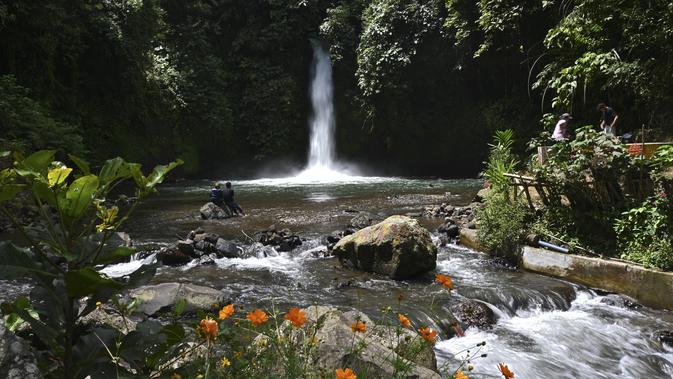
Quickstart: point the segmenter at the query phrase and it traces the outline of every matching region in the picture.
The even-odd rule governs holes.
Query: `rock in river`
[[[429,232],[418,224],[416,220],[403,216],[392,216],[380,223],[360,230],[351,235],[342,238],[334,247],[333,251],[343,265],[349,266],[370,272],[374,272],[386,275],[394,279],[403,279],[411,277],[436,269],[437,248],[433,243]]]
[[[211,202],[208,202],[200,208],[200,214],[202,219],[222,219],[231,217],[230,213],[224,209]]]
[[[135,289],[130,292],[130,297],[140,300],[140,304],[137,310],[148,315],[152,315],[165,308],[171,308],[180,300],[185,300],[185,310],[206,309],[211,309],[213,304],[220,303],[225,299],[225,293],[215,289],[192,284],[174,283],[161,283],[163,284],[145,286]]]

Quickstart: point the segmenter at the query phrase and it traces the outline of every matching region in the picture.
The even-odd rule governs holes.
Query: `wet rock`
[[[660,331],[656,333],[656,337],[660,342],[668,345],[673,348],[673,331]]]
[[[277,246],[279,251],[290,251],[302,244],[302,241],[300,237],[292,233],[292,231],[288,229],[283,229],[279,231],[276,229],[275,225],[271,225],[269,228],[255,233],[253,237],[255,241],[264,245]]]
[[[351,219],[349,223],[349,226],[355,229],[361,229],[367,227],[371,225],[373,219],[370,214],[366,213],[361,213]]]
[[[419,225],[417,221],[404,216],[392,216],[380,223],[363,229],[341,239],[334,247],[334,254],[338,257],[341,264],[365,271],[386,275],[394,279],[403,279],[411,277],[433,270],[436,266],[437,250],[428,231]]]
[[[207,242],[214,244],[216,243],[219,237],[217,234],[211,233],[201,233],[195,235],[194,240],[196,242],[204,241]]]
[[[200,265],[214,265],[216,264],[215,260],[219,258],[218,257],[215,253],[210,253],[212,254],[205,255],[205,254],[198,258],[197,264]]]
[[[81,319],[81,323],[86,326],[93,327],[103,327],[107,326],[112,327],[125,333],[128,333],[136,329],[137,322],[128,317],[124,318],[117,312],[104,306],[98,308]]]
[[[14,334],[13,332],[6,330],[4,320],[0,317],[0,377],[10,379],[37,379],[43,377],[39,370],[35,356],[32,351],[28,342]]]
[[[189,235],[188,233],[187,239],[195,240],[196,235],[205,233],[205,231],[202,227],[198,227],[197,229],[190,231]]]
[[[497,318],[491,309],[485,303],[468,299],[457,303],[451,306],[451,310],[455,317],[464,325],[468,327],[475,326],[481,329],[489,329],[497,322]]]
[[[316,330],[315,338],[318,342],[316,348],[316,366],[333,373],[336,368],[350,367],[356,372],[366,372],[368,378],[394,378],[395,368],[392,363],[401,357],[410,360],[410,366],[406,378],[418,378],[439,379],[440,377],[436,371],[436,359],[433,349],[422,341],[414,331],[402,329],[400,338],[396,333],[396,328],[380,325],[376,325],[364,314],[357,311],[341,312],[335,308],[322,306],[312,306],[304,310],[309,324],[316,324],[320,319],[320,327]],[[358,319],[366,324],[368,330],[364,333],[354,333],[349,326]],[[360,354],[352,354],[353,345],[362,346]],[[409,346],[404,344],[417,344],[417,346]],[[407,352],[415,352],[405,357]]]
[[[601,298],[601,303],[607,304],[609,305],[623,308],[638,309],[643,306],[632,299],[618,294],[604,293],[602,294],[606,297]]]
[[[234,258],[238,258],[241,250],[239,246],[232,242],[225,240],[219,237],[216,242],[215,247],[218,257]]]
[[[147,315],[153,315],[164,309],[170,309],[180,300],[184,299],[185,303],[185,310],[212,309],[213,304],[222,303],[225,299],[226,293],[212,288],[190,284],[176,283],[161,283],[163,284],[145,286],[132,290],[128,296],[139,300],[139,305],[137,310]]]
[[[160,250],[157,254],[157,260],[165,265],[172,266],[180,266],[189,263],[193,258],[185,254],[178,250],[177,246],[171,246],[173,247],[164,248]]]
[[[229,211],[222,208],[211,202],[208,202],[200,208],[200,214],[202,219],[210,220],[211,219],[223,219],[231,217],[231,215]]]
[[[194,245],[194,241],[189,239],[187,240],[181,240],[177,242],[177,247],[180,252],[185,255],[190,256],[194,256],[195,249]]]
[[[278,256],[278,253],[272,246],[264,245],[261,243],[256,242],[249,246],[244,249],[243,250],[240,255],[241,258],[250,258],[254,257],[259,258],[264,258],[269,257]]]

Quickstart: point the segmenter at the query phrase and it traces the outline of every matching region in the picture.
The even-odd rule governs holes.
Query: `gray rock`
[[[43,377],[37,365],[36,359],[27,341],[15,335],[12,331],[6,330],[4,320],[0,317],[0,377],[10,379],[38,379]]]
[[[216,242],[215,247],[218,257],[235,258],[240,257],[241,248],[233,242],[227,241],[219,237]]]
[[[365,315],[357,311],[342,312],[334,308],[322,306],[312,306],[304,310],[309,325],[319,322],[320,325],[315,334],[315,338],[318,342],[316,349],[316,366],[331,372],[338,368],[349,367],[356,372],[367,372],[367,378],[386,378],[399,377],[400,373],[396,372],[392,362],[398,359],[404,359],[409,366],[404,378],[418,378],[439,379],[440,375],[436,371],[436,359],[432,347],[424,342],[415,332],[403,328],[398,339],[397,328],[375,324]],[[353,333],[350,326],[356,319],[366,323],[367,329],[366,333]],[[353,346],[362,346],[360,353],[356,355],[352,354]],[[408,354],[412,351],[419,353]]]
[[[351,235],[342,238],[334,247],[333,252],[344,266],[350,266],[364,271],[380,273],[394,279],[405,279],[436,269],[437,248],[433,243],[429,232],[418,224],[416,220],[403,216],[392,216],[380,223],[360,230]]]
[[[445,232],[449,238],[455,238],[459,236],[460,234],[460,230],[458,226],[454,224],[453,224],[446,227],[446,231]]]
[[[497,319],[493,312],[485,303],[469,299],[461,301],[451,306],[451,310],[456,318],[464,325],[468,326],[475,326],[482,329],[487,329],[492,327],[496,323]]]
[[[194,256],[194,241],[189,239],[187,240],[179,240],[177,243],[177,247],[180,252],[188,256]]]
[[[372,223],[372,218],[370,214],[366,213],[361,213],[351,219],[349,225],[351,227],[357,229],[361,229],[370,226]]]
[[[173,246],[160,250],[157,254],[157,260],[165,265],[172,266],[180,266],[189,263],[193,258],[185,254],[178,250],[177,246]]]
[[[138,299],[140,303],[137,310],[147,315],[152,315],[165,308],[172,308],[179,300],[184,299],[186,302],[185,310],[212,309],[213,304],[222,303],[227,295],[223,292],[212,288],[190,284],[176,283],[161,283],[163,284],[144,286],[130,291],[129,297]]]
[[[231,215],[229,211],[222,208],[211,202],[209,202],[200,208],[200,214],[202,219],[208,219],[206,220],[215,219],[223,219],[231,217]]]

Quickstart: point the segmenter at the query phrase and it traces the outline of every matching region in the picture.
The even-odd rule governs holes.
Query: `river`
[[[673,329],[673,313],[630,304],[621,296],[599,292],[563,281],[504,266],[482,254],[454,245],[440,247],[436,271],[453,277],[455,289],[450,293],[433,282],[433,274],[409,281],[393,281],[374,275],[342,269],[335,258],[326,258],[314,253],[322,249],[319,237],[336,230],[342,230],[358,211],[367,211],[380,220],[391,214],[419,214],[425,206],[447,202],[455,205],[468,204],[482,183],[474,180],[443,180],[376,178],[353,178],[330,184],[277,179],[234,182],[237,197],[248,216],[216,221],[204,221],[199,218],[198,209],[205,202],[211,182],[201,181],[162,185],[159,193],[143,203],[126,228],[140,245],[168,244],[198,226],[246,245],[248,236],[273,224],[278,228],[289,228],[306,240],[294,251],[267,258],[220,259],[215,266],[162,267],[154,282],[182,281],[222,289],[235,304],[264,304],[308,306],[315,304],[354,307],[377,319],[385,307],[408,314],[415,323],[426,324],[438,330],[447,330],[442,321],[450,317],[449,306],[460,299],[469,298],[486,303],[499,318],[492,329],[467,328],[464,337],[450,337],[444,332],[435,348],[440,365],[452,365],[465,354],[461,351],[482,341],[487,342],[483,350],[488,356],[475,360],[474,378],[498,377],[497,363],[506,362],[517,374],[516,378],[673,378],[673,349],[657,341],[656,332]],[[109,272],[122,272],[141,262],[133,262],[109,268]],[[440,220],[421,219],[422,224],[434,231]]]

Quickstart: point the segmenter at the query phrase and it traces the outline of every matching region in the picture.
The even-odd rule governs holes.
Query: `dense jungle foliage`
[[[337,148],[343,158],[399,174],[456,176],[475,174],[487,152],[483,147],[494,130],[513,128],[521,142],[549,125],[538,122],[544,114],[574,113],[579,125],[597,123],[596,102],[607,102],[619,112],[621,131],[658,128],[670,136],[673,104],[673,6],[669,1],[575,0],[476,0],[248,0],[114,0],[102,2],[89,0],[0,1],[0,148],[30,151],[49,148],[80,154],[95,163],[115,154],[147,164],[182,157],[186,174],[211,172],[218,167],[228,174],[254,174],[249,168],[282,161],[301,163],[306,155],[310,109],[308,97],[311,39],[320,39],[328,46],[333,60],[338,129]]]

